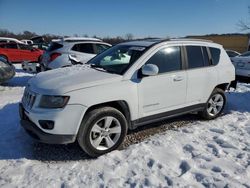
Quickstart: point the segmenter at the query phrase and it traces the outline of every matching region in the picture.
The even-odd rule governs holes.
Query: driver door
[[[154,76],[147,76],[142,78],[138,84],[139,104],[139,110],[140,118],[162,113],[180,108],[185,106],[186,101],[187,83],[187,77],[186,72],[183,68],[182,59],[182,48],[179,46],[172,46],[170,47],[163,47],[159,49],[149,58],[145,64],[152,64],[156,65],[159,69],[159,73]]]

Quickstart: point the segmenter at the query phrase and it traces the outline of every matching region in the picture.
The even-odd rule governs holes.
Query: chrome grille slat
[[[22,100],[23,106],[29,109],[31,109],[33,107],[36,97],[36,93],[33,92],[26,88],[24,92],[24,94]]]

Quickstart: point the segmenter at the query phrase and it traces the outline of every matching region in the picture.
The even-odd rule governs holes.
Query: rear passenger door
[[[217,72],[215,66],[212,65],[212,60],[210,57],[210,52],[208,48],[204,46],[185,46],[186,52],[186,58],[187,80],[187,104],[189,105],[193,105],[201,103],[205,103],[208,98],[213,90],[217,82]]]
[[[21,57],[21,56],[18,49],[17,43],[10,42],[12,43],[6,43],[5,49],[6,51],[7,57],[8,55],[8,60],[11,62],[20,62],[22,60]]]
[[[95,54],[94,45],[91,43],[78,43],[73,46],[71,50],[73,54],[74,54],[76,59],[83,63],[85,63],[89,60],[95,56]]]

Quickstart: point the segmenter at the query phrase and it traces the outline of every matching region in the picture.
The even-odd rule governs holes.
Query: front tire
[[[225,93],[222,89],[217,88],[216,87],[210,96],[203,111],[201,112],[200,113],[200,114],[204,119],[209,120],[214,119],[221,115],[222,112],[225,106],[226,102],[226,98]]]
[[[101,108],[95,109],[89,112],[83,120],[80,127],[77,138],[78,142],[80,146],[89,156],[93,157],[97,157],[104,154],[114,150],[118,148],[122,143],[127,133],[128,125],[127,121],[123,114],[118,110],[114,108],[110,107],[105,107]]]

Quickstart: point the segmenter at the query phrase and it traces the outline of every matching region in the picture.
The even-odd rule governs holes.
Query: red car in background
[[[10,42],[8,43],[0,43],[0,57],[1,57],[9,61],[10,62],[15,63],[19,62],[28,61],[36,62],[40,61],[42,55],[44,51],[36,48],[34,48],[28,45],[21,43]]]

